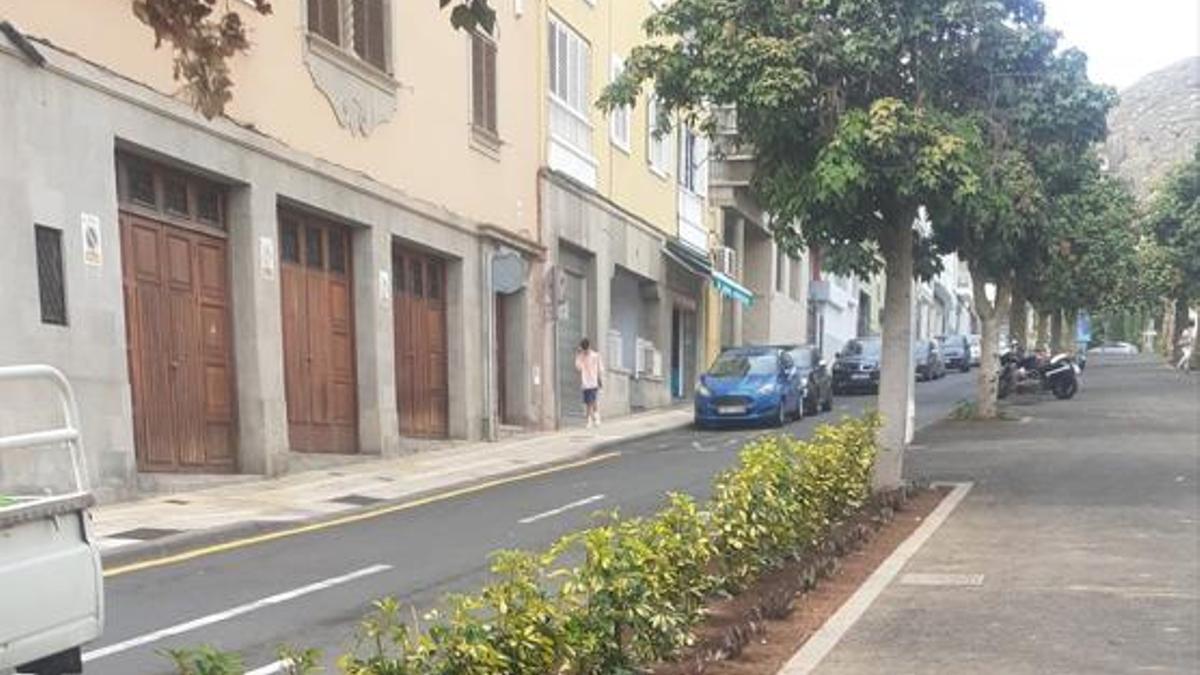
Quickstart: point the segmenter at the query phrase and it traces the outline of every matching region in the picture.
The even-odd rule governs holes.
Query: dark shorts
[[[583,398],[583,402],[586,404],[592,404],[596,402],[598,392],[598,388],[591,388],[582,390]]]

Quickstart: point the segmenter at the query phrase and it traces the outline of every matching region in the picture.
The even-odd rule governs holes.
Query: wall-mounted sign
[[[523,257],[517,252],[510,249],[502,249],[496,252],[492,260],[492,282],[494,291],[503,294],[511,294],[523,289],[526,272],[526,266]]]
[[[269,281],[274,281],[276,277],[276,271],[277,259],[274,238],[267,236],[263,236],[259,238],[259,263],[260,273],[263,279]]]
[[[379,299],[381,304],[390,302],[392,298],[392,285],[390,273],[386,270],[380,270],[379,275]]]
[[[103,261],[101,231],[99,217],[93,214],[81,213],[81,228],[84,263],[91,266],[102,266]]]

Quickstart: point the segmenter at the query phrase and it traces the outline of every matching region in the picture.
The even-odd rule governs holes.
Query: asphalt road
[[[249,671],[273,663],[280,644],[321,648],[331,660],[354,646],[355,627],[373,600],[389,595],[417,608],[433,607],[446,592],[475,590],[485,580],[489,553],[502,548],[543,548],[564,533],[586,526],[596,511],[615,509],[632,515],[655,510],[671,490],[706,497],[712,476],[733,463],[738,447],[764,430],[705,431],[682,429],[619,445],[617,456],[592,464],[513,482],[380,517],[197,558],[189,561],[106,579],[107,620],[104,638],[85,649],[86,674],[134,675],[172,672],[163,649],[207,645],[240,653]],[[957,402],[970,396],[975,376],[959,374],[916,386],[918,426],[944,418]],[[836,399],[834,412],[793,423],[785,430],[802,438],[817,424],[843,414],[856,414],[875,402],[871,396],[844,396]]]

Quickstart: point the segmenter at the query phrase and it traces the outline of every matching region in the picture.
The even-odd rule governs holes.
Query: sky
[[[1082,49],[1089,55],[1089,74],[1092,80],[1122,88],[1129,86],[1142,76],[1190,56],[1200,54],[1200,0],[1044,0],[1048,24],[1062,31],[1064,44]]]

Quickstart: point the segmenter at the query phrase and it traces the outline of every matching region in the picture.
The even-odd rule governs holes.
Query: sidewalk
[[[582,461],[620,443],[689,425],[692,420],[691,408],[676,407],[612,420],[595,429],[579,428],[521,436],[495,443],[479,442],[391,459],[368,458],[331,469],[305,471],[273,479],[263,479],[103,506],[93,509],[95,529],[107,566],[305,523],[337,517],[563,464]]]
[[[908,475],[937,481],[974,482],[965,498],[868,607],[856,623],[826,626],[836,642],[823,659],[806,645],[780,674],[816,673],[820,675],[975,673],[1005,674],[1195,673],[1200,661],[1200,562],[1196,559],[1200,544],[1200,379],[1171,372],[1159,360],[1140,357],[1096,358],[1089,363],[1078,396],[1070,401],[1016,399],[1008,410],[1020,420],[989,423],[944,422],[918,435],[919,448],[909,453]]]

